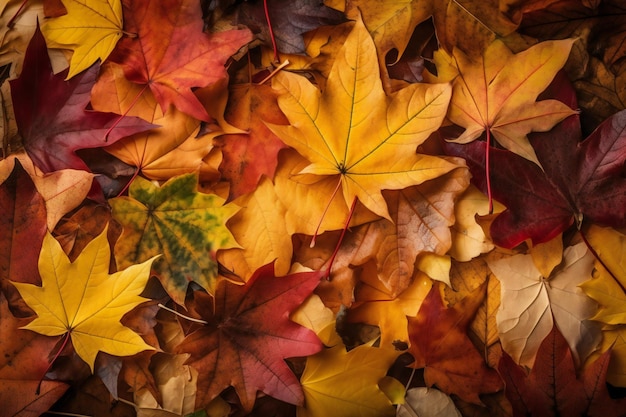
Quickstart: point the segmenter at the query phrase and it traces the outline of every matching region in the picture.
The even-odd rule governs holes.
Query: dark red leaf
[[[86,110],[90,97],[90,92],[99,70],[99,64],[95,64],[86,71],[65,82],[67,70],[55,75],[48,56],[45,40],[38,27],[26,51],[22,73],[16,80],[10,81],[11,91],[18,128],[23,140],[24,146],[35,165],[45,172],[49,172],[67,168],[89,170],[85,163],[74,153],[78,149],[93,148],[106,146],[126,136],[152,128],[156,126],[137,118],[123,117],[118,124],[119,115]],[[116,122],[117,124],[106,137],[108,131]]]

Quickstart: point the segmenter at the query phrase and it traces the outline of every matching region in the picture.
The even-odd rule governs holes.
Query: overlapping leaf
[[[437,76],[426,77],[426,79],[442,82],[449,81],[453,82],[453,93],[447,118],[454,123],[466,129],[459,137],[452,139],[458,143],[468,143],[476,139],[486,130],[505,148],[531,161],[538,163],[536,155],[526,136],[530,131],[548,131],[558,122],[576,113],[565,104],[557,100],[550,99],[536,102],[537,96],[547,88],[568,57],[573,41],[569,40],[542,42],[514,55],[502,41],[497,40],[491,43],[479,60],[472,60],[461,51],[455,50],[451,54],[439,49],[435,54],[435,62],[437,66]]]
[[[115,247],[115,257],[119,267],[123,268],[134,263],[142,262],[161,253],[163,258],[155,263],[154,268],[164,287],[172,298],[183,306],[188,284],[193,280],[213,294],[217,275],[216,251],[237,246],[225,223],[238,209],[231,206],[223,206],[224,200],[217,196],[197,192],[197,174],[186,174],[173,178],[160,187],[141,177],[136,178],[130,186],[128,197],[119,197],[109,200],[113,210],[113,216],[123,227],[123,232]]]
[[[15,160],[11,175],[0,185],[0,240],[1,244],[0,257],[0,283],[3,287],[7,284],[7,280],[40,284],[39,272],[36,266],[46,229],[45,207],[43,199],[36,189],[32,181],[21,165],[19,161]]]
[[[410,344],[409,351],[415,359],[410,366],[419,369],[424,368],[424,380],[429,387],[435,385],[442,391],[449,394],[455,394],[466,401],[480,404],[479,394],[498,392],[502,387],[502,382],[495,370],[487,366],[484,359],[467,336],[467,328],[475,313],[483,300],[486,286],[483,284],[452,307],[445,308],[442,302],[438,285],[434,286],[424,300],[416,317],[409,317],[409,334]]]
[[[169,0],[165,1],[142,0],[124,2],[124,31],[136,34],[136,38],[123,38],[118,44],[109,59],[123,66],[126,78],[151,90],[161,107],[164,114],[172,104],[179,110],[200,120],[209,121],[209,115],[202,104],[193,93],[191,89],[197,87],[205,87],[226,76],[224,65],[228,59],[252,38],[249,30],[235,30],[211,34],[204,33],[200,6],[192,0]],[[171,10],[178,10],[173,16]]]
[[[579,225],[585,220],[602,225],[617,227],[626,225],[626,211],[614,208],[626,206],[626,181],[621,175],[621,167],[626,159],[626,153],[622,152],[626,144],[626,110],[609,118],[581,143],[580,123],[577,117],[568,118],[548,133],[538,133],[530,136],[534,150],[544,170],[506,151],[491,149],[491,161],[498,169],[492,171],[493,196],[508,207],[491,225],[491,235],[496,245],[511,248],[529,238],[536,244],[550,240],[575,222]],[[486,193],[484,164],[485,143],[477,142],[465,145],[445,144],[446,152],[455,155],[464,155],[473,175],[473,182]]]
[[[595,267],[592,279],[581,284],[581,287],[587,295],[599,303],[601,307],[592,318],[607,324],[626,324],[626,313],[623,308],[626,297],[625,287],[626,283],[626,261],[623,256],[626,248],[626,236],[618,231],[609,228],[591,227],[587,234],[587,238],[598,257],[595,262]]]
[[[67,11],[65,15],[51,19],[47,19],[42,27],[42,31],[50,48],[64,48],[73,50],[69,71],[66,75],[68,79],[87,69],[98,60],[105,61],[123,34],[122,5],[120,0],[64,0],[64,5]]]
[[[389,218],[387,206],[381,193],[381,189],[401,189],[442,175],[459,166],[459,162],[428,155],[416,154],[415,150],[443,120],[451,92],[448,85],[413,84],[389,97],[383,91],[373,42],[362,21],[358,20],[334,63],[323,94],[304,77],[285,72],[278,73],[272,80],[272,86],[280,92],[279,105],[292,125],[270,125],[271,129],[287,144],[305,156],[311,163],[302,173],[336,176],[341,185],[343,198],[349,208],[356,198],[374,213]]]
[[[216,290],[215,298],[199,291],[194,294],[194,308],[207,323],[187,336],[176,348],[176,353],[191,353],[188,363],[199,371],[197,407],[205,406],[229,386],[234,387],[245,410],[251,411],[258,391],[293,404],[303,404],[304,398],[300,384],[285,362],[285,358],[313,355],[322,348],[320,340],[312,331],[291,321],[288,315],[310,295],[323,275],[317,271],[297,273],[282,277],[275,277],[272,263],[258,269],[245,285],[241,286],[222,280]]]
[[[89,111],[85,108],[89,102],[90,90],[97,76],[99,67],[96,63],[86,71],[68,81],[64,81],[65,73],[53,74],[44,38],[38,29],[34,35],[26,52],[24,69],[17,80],[10,80],[16,120],[26,150],[36,166],[45,172],[68,168],[90,171],[85,164],[73,151],[79,149],[99,147],[115,142],[125,136],[148,129],[154,126],[140,119],[119,116],[114,114]]]

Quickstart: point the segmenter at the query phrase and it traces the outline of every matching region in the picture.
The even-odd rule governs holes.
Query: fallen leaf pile
[[[626,8],[621,0],[402,0],[249,0],[2,0],[0,12],[0,417],[51,415],[240,417],[479,416],[626,416]]]

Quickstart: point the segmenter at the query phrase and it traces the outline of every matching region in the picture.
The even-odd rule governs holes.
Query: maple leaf
[[[40,381],[48,366],[48,355],[53,349],[56,341],[51,338],[44,337],[35,333],[19,329],[31,319],[26,318],[18,319],[10,313],[7,301],[2,292],[0,292],[0,402],[3,407],[3,416],[33,415],[40,415],[49,409],[63,394],[69,386],[63,382],[46,380]],[[39,394],[37,388],[41,382]]]
[[[343,343],[325,349],[315,355],[308,357],[305,369],[301,378],[302,387],[305,397],[305,405],[297,410],[297,417],[309,417],[327,415],[335,415],[373,417],[394,416],[394,410],[389,399],[380,389],[379,383],[400,353],[394,349],[373,347],[373,341],[347,351]]]
[[[275,41],[278,49],[281,53],[294,54],[305,53],[305,44],[302,38],[302,34],[323,25],[338,25],[346,20],[343,13],[328,7],[316,0],[269,0],[266,5],[261,2],[246,2],[236,9],[236,22],[247,26],[255,32],[260,32],[256,35],[268,44],[271,38]],[[268,10],[272,33],[270,34],[269,27],[266,23],[265,8]]]
[[[199,371],[197,406],[204,406],[229,386],[234,387],[245,410],[252,410],[258,390],[291,404],[302,404],[304,398],[300,384],[285,362],[285,358],[312,355],[322,348],[320,340],[312,331],[289,320],[289,314],[310,295],[321,279],[322,273],[318,271],[297,273],[281,277],[275,277],[272,263],[257,269],[245,285],[241,286],[222,280],[217,286],[215,298],[201,292],[195,292],[195,308],[207,324],[189,334],[175,349],[175,353],[188,353],[192,355],[187,363]]]
[[[425,79],[439,82],[452,81],[453,93],[447,117],[453,123],[466,129],[457,139],[447,139],[457,143],[468,143],[478,138],[483,132],[487,131],[487,143],[492,133],[497,142],[505,148],[529,160],[540,164],[526,136],[530,131],[546,131],[562,120],[576,112],[560,101],[551,99],[547,100],[535,101],[541,92],[545,90],[566,61],[574,40],[549,41],[537,44],[520,53],[513,54],[501,40],[492,42],[479,60],[473,61],[461,51],[455,50],[450,54],[442,50],[435,51],[434,59],[438,73],[436,77],[425,73]]]
[[[145,288],[149,275],[150,267],[154,258],[109,275],[110,250],[105,231],[89,243],[74,262],[70,262],[57,241],[47,232],[44,238],[38,264],[42,282],[42,287],[31,284],[12,282],[26,302],[37,314],[36,318],[23,328],[49,336],[61,336],[69,337],[76,352],[89,366],[93,373],[96,356],[99,351],[118,356],[127,356],[155,348],[144,342],[140,336],[118,322],[125,313],[146,300],[139,295]]]
[[[241,133],[241,131],[228,124],[221,115],[226,107],[227,96],[226,80],[220,80],[203,89],[194,90],[195,95],[215,119],[212,123],[212,131],[205,134],[201,133],[201,122],[171,106],[164,115],[151,91],[143,93],[141,87],[125,79],[122,66],[109,62],[102,67],[98,80],[92,91],[92,106],[97,110],[137,116],[161,126],[161,127],[132,135],[105,148],[106,151],[128,164],[137,167],[142,174],[150,179],[165,180],[181,174],[198,171],[201,180],[212,180],[217,178],[217,164],[210,166],[206,160],[214,149],[212,140],[216,135]]]
[[[292,125],[267,125],[288,145],[294,148],[312,163],[301,172],[320,175],[337,176],[342,189],[343,197],[349,208],[356,199],[373,212],[389,219],[387,206],[381,193],[381,189],[402,189],[442,175],[459,166],[459,162],[428,155],[416,154],[415,149],[441,124],[447,108],[450,92],[450,85],[413,84],[388,97],[383,91],[373,41],[359,18],[339,52],[322,93],[304,77],[281,71],[272,80],[272,86],[280,92],[279,105]]]
[[[188,284],[193,280],[213,294],[217,272],[217,263],[214,258],[216,251],[237,246],[229,230],[225,226],[225,222],[236,212],[238,208],[223,205],[224,200],[216,195],[203,194],[197,191],[198,174],[185,174],[173,178],[160,187],[141,177],[137,177],[130,185],[128,197],[117,197],[109,200],[113,211],[113,216],[123,227],[123,232],[115,247],[115,257],[119,267],[123,268],[131,264],[144,261],[158,254],[162,254],[162,260],[155,262],[154,268],[168,294],[179,304],[183,306]]]
[[[74,49],[70,63],[70,67],[66,77],[66,80],[87,69],[98,60],[104,62],[112,51],[123,34],[122,26],[122,6],[120,0],[65,0],[63,4],[67,11],[66,15],[45,20],[42,31],[50,48],[59,48]]]
[[[529,135],[531,143],[544,170],[510,153],[496,149],[490,149],[492,163],[499,168],[492,172],[493,196],[507,207],[490,226],[490,234],[497,245],[508,248],[514,247],[529,238],[536,244],[550,240],[575,222],[578,226],[585,220],[601,225],[617,227],[626,225],[626,212],[615,207],[626,207],[626,182],[621,175],[621,167],[626,159],[623,149],[626,145],[626,110],[616,114],[604,122],[581,143],[580,119],[576,116],[566,119],[549,132]],[[446,153],[453,155],[464,155],[472,173],[474,182],[479,189],[486,191],[484,164],[485,143],[477,142],[465,145],[445,144]]]
[[[581,377],[577,377],[573,359],[567,343],[555,325],[542,342],[530,373],[528,376],[525,369],[517,365],[511,357],[504,353],[499,364],[499,370],[506,383],[506,396],[513,405],[513,417],[531,415],[543,416],[576,415],[605,416],[623,416],[623,401],[614,400],[610,397],[605,383],[611,352],[607,351],[589,366],[585,370]]]
[[[204,33],[201,9],[194,0],[123,1],[125,31],[138,35],[133,38],[122,38],[108,59],[123,66],[125,75],[129,81],[149,87],[160,105],[164,114],[171,104],[182,112],[186,113],[200,120],[209,121],[210,117],[202,104],[193,93],[191,88],[208,86],[226,76],[224,65],[231,56],[252,39],[249,30],[234,30],[210,34]],[[173,16],[171,10],[178,10]]]
[[[553,326],[557,326],[567,340],[577,361],[583,359],[595,348],[600,336],[598,326],[589,321],[597,307],[596,303],[587,297],[578,286],[590,278],[593,265],[593,257],[583,242],[565,249],[562,263],[547,277],[536,268],[531,255],[522,254],[488,262],[489,267],[501,282],[501,306],[496,316],[501,342],[504,350],[518,363],[530,366],[542,341]]]
[[[36,30],[27,50],[24,60],[24,69],[18,79],[10,81],[16,120],[26,150],[36,166],[45,173],[66,168],[71,168],[89,171],[85,163],[75,154],[74,150],[98,147],[115,142],[125,136],[154,127],[155,126],[137,118],[120,117],[114,114],[90,111],[86,110],[90,95],[90,91],[98,72],[99,67],[96,63],[86,71],[68,81],[64,81],[64,73],[53,74],[45,42],[40,30]],[[115,124],[115,128],[107,131]]]
[[[409,317],[409,336],[410,344],[409,351],[415,360],[410,366],[417,369],[424,368],[424,378],[428,386],[436,385],[439,389],[448,394],[457,394],[462,400],[481,405],[479,394],[498,392],[502,387],[502,382],[494,369],[489,368],[468,337],[466,332],[469,324],[483,300],[485,292],[485,283],[451,307],[444,308],[438,285],[434,285],[424,300],[416,317]]]

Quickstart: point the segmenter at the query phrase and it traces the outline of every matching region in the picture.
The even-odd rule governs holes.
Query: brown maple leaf
[[[187,353],[191,355],[187,363],[198,370],[198,392],[196,402],[197,407],[205,406],[229,386],[234,387],[245,410],[252,410],[258,390],[288,403],[301,405],[304,400],[302,389],[298,380],[285,362],[285,358],[307,356],[320,351],[322,347],[320,340],[312,331],[291,321],[288,315],[308,297],[320,281],[323,273],[318,271],[297,273],[282,277],[275,277],[273,264],[267,264],[257,270],[244,286],[236,285],[224,280],[219,282],[214,299],[204,292],[195,292],[192,306],[207,323],[191,333],[175,348],[175,353]]]

